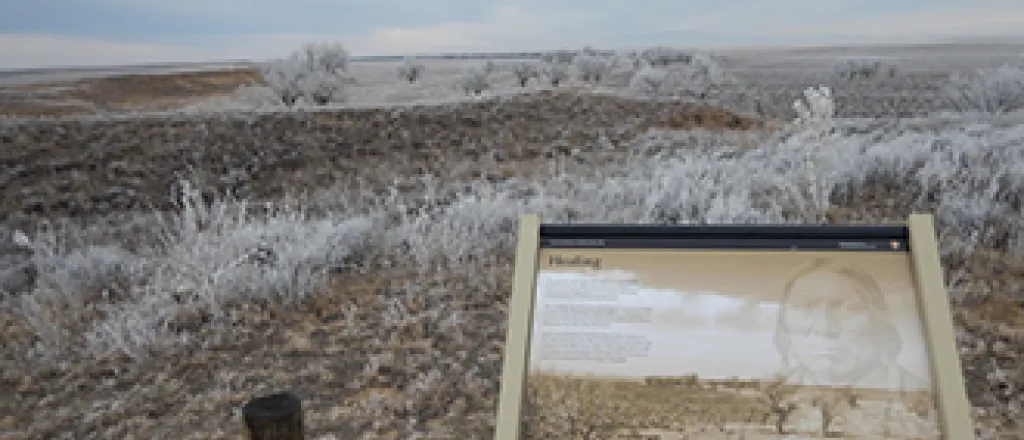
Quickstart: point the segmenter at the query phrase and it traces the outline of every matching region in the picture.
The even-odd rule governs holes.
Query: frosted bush
[[[704,99],[722,88],[734,84],[734,80],[717,65],[712,63],[706,64],[673,64],[666,67],[655,67],[647,66],[642,68],[633,75],[629,84],[629,90],[638,95],[648,97],[692,98]]]
[[[320,105],[345,101],[345,87],[355,82],[348,71],[349,63],[349,53],[341,44],[321,43],[310,43],[285,58],[272,61],[262,66],[261,71],[264,81],[275,93],[285,105],[291,106],[303,101],[307,103]]]
[[[686,52],[684,57],[679,51],[664,48],[648,49],[655,54],[645,53],[645,60],[656,55],[656,62],[643,67],[631,76],[628,88],[634,94],[647,97],[692,98],[703,100],[713,95],[720,95],[725,88],[736,88],[737,80],[730,74],[713,58],[708,54]]]
[[[797,114],[796,122],[804,124],[832,121],[836,111],[834,102],[831,91],[828,87],[822,86],[805,89],[803,93],[803,100],[798,100],[794,102],[793,107]]]
[[[627,88],[636,73],[643,68],[646,64],[637,53],[630,51],[622,51],[606,58],[607,62],[607,69],[602,78],[601,83],[606,86]]]
[[[208,322],[228,319],[224,306],[233,301],[271,297],[282,304],[303,297],[324,281],[329,272],[344,266],[353,253],[366,253],[366,241],[374,226],[370,219],[333,214],[314,216],[298,204],[287,200],[278,204],[256,207],[244,201],[225,198],[204,202],[199,191],[187,184],[182,187],[180,210],[170,215],[161,215],[160,244],[155,250],[148,279],[134,286],[131,300],[108,306],[108,319],[95,323],[85,336],[90,351],[96,353],[113,352],[139,356],[148,346],[186,342],[201,326],[188,320],[190,316],[207,316]],[[257,215],[257,207],[266,212]]]
[[[490,88],[489,71],[485,65],[465,69],[460,72],[456,79],[456,83],[463,91],[467,95],[472,94],[479,95],[483,91]]]
[[[535,62],[524,61],[513,65],[513,72],[517,79],[517,81],[521,87],[525,87],[530,79],[534,79],[539,77],[541,68],[540,69]]]
[[[552,86],[557,87],[561,84],[569,79],[570,75],[570,71],[568,65],[559,63],[546,63],[543,69],[543,74]]]
[[[576,58],[573,65],[581,81],[599,83],[609,74],[612,69],[612,65],[613,59],[609,57],[589,55],[581,55]]]
[[[482,66],[482,70],[488,74],[488,75],[493,73],[497,70],[497,66],[493,60],[487,59],[489,60],[485,60]]]
[[[888,60],[874,59],[848,59],[837,63],[834,67],[834,73],[837,78],[843,81],[849,81],[861,79],[895,78],[898,73],[898,66]]]
[[[969,74],[954,74],[942,89],[942,95],[948,105],[961,112],[1007,113],[1024,109],[1024,68],[1017,66],[1006,65],[996,68],[981,69]]]
[[[401,66],[399,66],[398,71],[399,76],[410,83],[416,82],[422,75],[425,72],[426,68],[423,64],[418,62],[414,59],[410,58],[406,58]]]

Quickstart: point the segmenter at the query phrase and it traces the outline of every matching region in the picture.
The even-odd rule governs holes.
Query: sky
[[[517,51],[583,47],[628,48],[656,45],[710,47],[928,41],[938,39],[1024,35],[1024,9],[1019,0],[471,0],[174,0],[5,0],[0,15],[0,69],[54,66],[104,65],[249,59],[260,60],[281,57],[308,41],[340,41],[355,55],[386,55],[455,52]]]

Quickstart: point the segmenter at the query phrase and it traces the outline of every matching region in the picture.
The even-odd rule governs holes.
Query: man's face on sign
[[[862,295],[857,284],[848,278],[832,272],[818,272],[806,275],[794,283],[785,307],[784,326],[790,341],[789,351],[799,365],[803,366],[816,376],[838,380],[855,373],[874,360],[872,333],[873,321],[869,305]]]

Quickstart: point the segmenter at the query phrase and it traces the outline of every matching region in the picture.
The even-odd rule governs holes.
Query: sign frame
[[[873,226],[807,225],[712,225],[690,226],[555,224],[542,224],[538,215],[525,214],[520,217],[517,236],[513,290],[508,307],[508,321],[501,382],[495,429],[495,440],[521,440],[523,407],[526,403],[526,387],[540,251],[544,235],[576,236],[575,247],[607,247],[605,241],[588,246],[586,240],[620,231],[639,230],[653,238],[673,233],[706,239],[735,240],[755,238],[750,247],[758,248],[756,238],[774,236],[798,239],[844,236],[891,234],[907,244],[925,344],[928,350],[931,375],[937,398],[937,417],[942,438],[952,440],[975,438],[975,433],[961,363],[959,358],[951,312],[945,287],[932,214],[914,212],[905,223]],[[813,242],[808,240],[807,245],[814,248]]]

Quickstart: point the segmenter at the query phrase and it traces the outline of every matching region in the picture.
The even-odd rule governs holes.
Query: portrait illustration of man
[[[873,277],[863,270],[825,260],[817,260],[798,271],[785,283],[776,324],[775,343],[783,362],[782,374],[789,382],[808,385],[845,386],[860,388],[879,388],[891,390],[926,390],[930,388],[927,381],[898,364],[896,360],[902,349],[902,340],[880,287]]]

